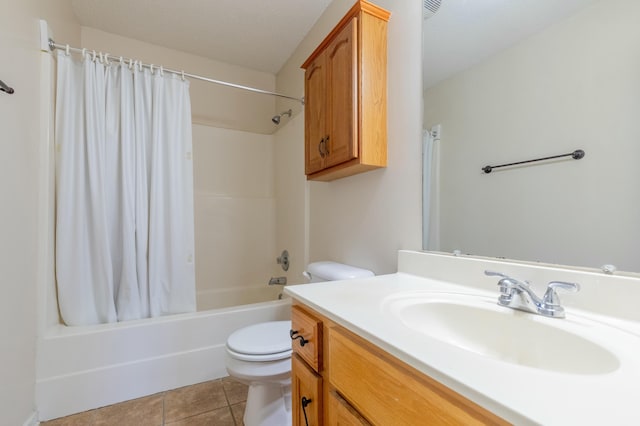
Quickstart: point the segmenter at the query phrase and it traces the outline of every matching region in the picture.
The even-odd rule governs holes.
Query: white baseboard
[[[37,426],[40,424],[38,420],[38,414],[35,410],[25,421],[23,424],[23,426]]]

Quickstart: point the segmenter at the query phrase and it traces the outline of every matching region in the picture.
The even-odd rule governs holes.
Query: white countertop
[[[477,354],[425,335],[416,336],[416,332],[406,327],[383,307],[386,301],[400,293],[413,292],[432,292],[461,293],[498,298],[498,292],[476,287],[470,287],[404,273],[398,273],[364,279],[310,284],[285,287],[285,292],[332,320],[375,344],[410,365],[492,412],[515,424],[574,425],[609,425],[640,424],[640,411],[636,406],[640,401],[640,329],[636,322],[596,315],[588,317],[600,323],[612,325],[611,332],[598,334],[593,341],[615,353],[620,361],[620,368],[605,374],[567,374],[513,364]],[[583,311],[567,308],[567,319],[542,319],[542,321],[568,321],[567,325],[573,325],[583,315]]]

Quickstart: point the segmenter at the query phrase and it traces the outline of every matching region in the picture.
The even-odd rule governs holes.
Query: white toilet
[[[290,335],[291,321],[272,321],[252,325],[233,332],[227,341],[226,369],[231,376],[248,385],[249,389],[243,421],[246,426],[278,426],[291,424],[291,360],[292,348]],[[312,282],[339,280],[370,277],[375,275],[371,271],[333,262],[317,262],[309,265],[304,275]]]

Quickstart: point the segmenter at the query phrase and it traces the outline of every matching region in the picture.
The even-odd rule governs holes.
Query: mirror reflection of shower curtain
[[[439,220],[439,192],[440,142],[439,131],[437,138],[434,138],[432,130],[424,130],[423,133],[423,202],[422,208],[423,214],[423,241],[422,246],[424,250],[439,250],[440,245]]]
[[[88,55],[79,61],[58,50],[56,116],[56,273],[60,314],[67,325],[96,324],[195,311],[194,235],[193,224],[193,178],[191,120],[189,83],[169,73],[162,75],[122,64],[106,65]]]

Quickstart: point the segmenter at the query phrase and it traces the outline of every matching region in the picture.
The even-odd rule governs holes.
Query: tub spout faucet
[[[287,278],[284,276],[280,277],[274,277],[270,278],[268,285],[286,285],[287,283]]]
[[[489,271],[485,271],[485,275],[490,276],[497,276],[501,278],[498,283],[500,294],[498,301],[499,305],[515,309],[555,318],[565,318],[565,313],[555,289],[562,289],[567,291],[576,292],[580,289],[579,284],[559,281],[553,281],[549,283],[546,292],[542,298],[538,297],[531,288],[528,281],[521,281],[498,272]]]

